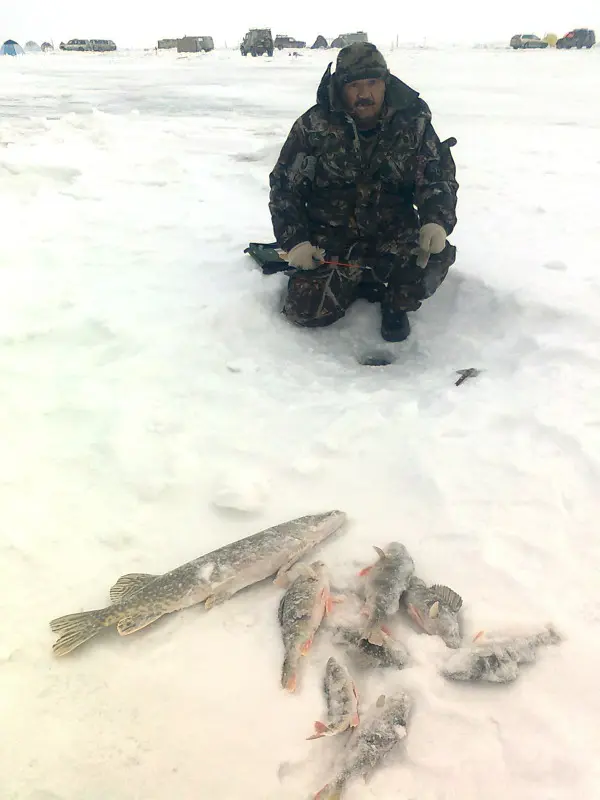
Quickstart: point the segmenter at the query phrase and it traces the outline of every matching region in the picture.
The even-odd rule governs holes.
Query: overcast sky
[[[600,35],[600,0],[500,0],[491,4],[481,0],[416,0],[412,3],[388,0],[372,3],[349,0],[340,3],[305,0],[298,2],[287,0],[236,0],[232,2],[203,3],[198,0],[171,0],[153,3],[149,0],[104,0],[96,4],[80,0],[0,0],[0,42],[12,37],[23,44],[27,40],[54,40],[55,46],[71,38],[111,38],[121,47],[153,47],[157,38],[190,35],[212,35],[217,46],[236,46],[249,27],[271,27],[273,34],[284,33],[303,39],[310,45],[319,33],[331,38],[340,33],[364,29],[377,46],[388,47],[397,35],[401,41],[439,41],[470,42],[505,41],[515,32],[528,32],[543,35],[550,31],[560,36],[575,27],[593,27]]]

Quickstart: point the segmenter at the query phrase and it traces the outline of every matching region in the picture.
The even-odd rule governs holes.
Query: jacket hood
[[[408,108],[419,98],[419,93],[393,75],[389,75],[386,81],[386,90],[385,103],[389,113]],[[317,105],[329,112],[341,112],[345,111],[335,77],[335,72],[331,71],[333,62],[331,62],[322,77],[317,92]]]

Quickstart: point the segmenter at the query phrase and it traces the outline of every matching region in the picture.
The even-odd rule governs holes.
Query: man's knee
[[[289,296],[285,301],[282,312],[287,319],[294,324],[303,327],[312,328],[329,326],[343,317],[346,309],[337,308],[336,310],[325,311],[309,307],[304,307],[299,303],[289,302]]]
[[[354,299],[357,280],[352,276],[340,276],[334,269],[325,271],[306,275],[297,275],[290,278],[286,297],[284,302],[283,313],[292,323],[304,327],[324,327],[330,325],[343,317],[347,309]]]
[[[399,264],[390,277],[388,297],[396,308],[408,311],[414,311],[421,307],[422,301],[432,296],[439,288],[446,278],[450,268],[456,259],[456,248],[448,242],[443,251],[438,254],[431,255],[425,268],[419,267],[416,263],[416,255],[407,256],[405,262]]]

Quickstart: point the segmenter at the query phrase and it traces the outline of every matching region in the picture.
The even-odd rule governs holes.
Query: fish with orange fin
[[[349,782],[361,775],[366,781],[370,774],[406,736],[412,703],[409,696],[403,691],[388,697],[382,695],[358,727],[354,729],[339,757],[335,777],[314,796],[314,800],[340,800]]]
[[[563,639],[552,624],[548,624],[542,631],[529,635],[496,634],[489,638],[481,631],[474,636],[472,644],[454,651],[446,661],[441,670],[441,674],[447,678],[460,681],[478,681],[494,683],[506,683],[514,681],[518,678],[521,665],[535,662],[537,651],[541,646],[558,645]]]
[[[341,664],[332,656],[328,660],[326,665],[323,686],[327,704],[327,723],[319,721],[315,722],[315,733],[307,739],[311,740],[327,736],[332,736],[346,731],[359,725],[358,696],[355,684],[347,668]]]
[[[358,575],[365,576],[365,604],[361,614],[367,618],[364,627],[361,638],[372,644],[381,646],[390,632],[386,625],[387,619],[398,611],[401,596],[407,588],[415,567],[412,558],[403,544],[396,542],[391,542],[384,548],[374,547],[380,559],[374,564],[362,570]]]
[[[403,669],[410,661],[409,653],[403,644],[383,632],[384,642],[380,645],[373,645],[365,639],[361,638],[362,634],[361,628],[353,626],[337,626],[334,630],[332,642],[336,645],[344,646],[349,650],[350,658],[361,668],[390,668]]]
[[[437,584],[428,587],[425,582],[413,575],[406,591],[402,596],[401,602],[414,622],[427,634],[439,636],[449,648],[460,648],[461,638],[460,624],[458,616],[463,604],[462,598],[453,590],[446,586]]]
[[[303,563],[297,564],[293,569],[294,577],[279,604],[278,616],[284,647],[284,657],[281,680],[281,687],[291,692],[296,692],[298,680],[298,669],[301,658],[309,652],[315,635],[320,626],[325,615],[331,611],[334,600],[331,594],[328,570],[323,562],[316,561],[311,564]]]

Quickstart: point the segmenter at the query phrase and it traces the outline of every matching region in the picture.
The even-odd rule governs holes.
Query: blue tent
[[[7,40],[0,48],[0,55],[11,55],[9,56],[23,55],[24,51],[18,43],[12,40]]]

